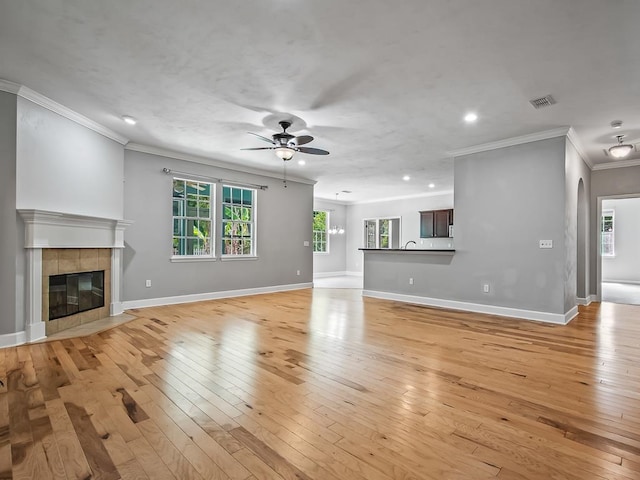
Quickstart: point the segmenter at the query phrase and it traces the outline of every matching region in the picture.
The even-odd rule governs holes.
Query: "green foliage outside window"
[[[255,195],[255,190],[237,187],[227,186],[223,186],[223,226],[222,230],[223,250],[223,255],[254,255],[254,241],[255,207],[254,203]]]
[[[173,205],[173,256],[207,256],[212,255],[211,231],[212,225],[211,212],[213,185],[208,183],[174,179],[172,199]]]
[[[313,252],[320,253],[324,253],[328,252],[328,244],[327,240],[328,232],[328,212],[324,211],[313,211]]]

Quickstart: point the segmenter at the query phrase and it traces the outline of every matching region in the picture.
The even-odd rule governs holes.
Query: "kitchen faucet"
[[[405,251],[406,250],[408,245],[412,243],[415,245],[417,245],[416,242],[411,240],[411,241],[406,242],[405,246],[404,247]]]

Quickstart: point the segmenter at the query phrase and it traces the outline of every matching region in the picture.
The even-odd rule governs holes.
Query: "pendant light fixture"
[[[623,144],[623,139],[624,135],[617,135],[618,144],[609,148],[609,154],[616,159],[620,159],[625,157],[629,155],[633,149],[633,145],[629,144]]]

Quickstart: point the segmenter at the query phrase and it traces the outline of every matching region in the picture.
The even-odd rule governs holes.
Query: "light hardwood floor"
[[[358,290],[307,290],[129,311],[139,318],[100,334],[0,350],[0,376],[6,385],[0,390],[0,478],[31,479],[314,479],[318,480],[457,479],[639,479],[640,471],[640,307],[608,304],[586,306],[568,327],[422,307],[362,297]]]

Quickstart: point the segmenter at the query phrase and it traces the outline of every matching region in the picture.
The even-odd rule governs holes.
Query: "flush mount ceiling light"
[[[404,175],[403,178],[404,181],[408,181],[410,180],[410,176],[408,175]]]
[[[617,135],[618,144],[614,146],[609,148],[609,152],[611,156],[617,159],[623,158],[627,156],[633,150],[633,146],[630,144],[622,144],[624,135]]]
[[[466,114],[464,118],[465,122],[470,123],[471,123],[475,122],[478,118],[477,114],[473,112],[470,112]]]
[[[137,121],[134,117],[127,115],[123,115],[122,118],[124,122],[130,125],[134,125],[138,122]]]
[[[434,188],[435,186],[435,184],[433,183],[431,183],[427,186],[430,188]]]

